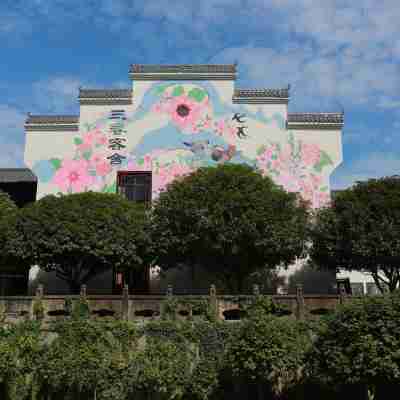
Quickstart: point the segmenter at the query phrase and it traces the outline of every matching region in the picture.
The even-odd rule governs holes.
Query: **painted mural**
[[[51,186],[57,192],[72,193],[88,190],[116,192],[116,170],[152,171],[153,197],[157,196],[175,178],[189,173],[203,166],[213,166],[223,163],[244,163],[262,171],[287,190],[298,192],[316,208],[329,202],[329,186],[327,170],[331,170],[333,162],[329,155],[316,144],[303,142],[286,129],[284,115],[277,113],[268,116],[261,106],[256,113],[243,106],[225,102],[211,83],[185,83],[171,81],[154,83],[147,90],[132,113],[118,109],[112,110],[94,122],[81,127],[80,133],[72,138],[74,145],[74,154],[38,161],[32,166],[40,182]]]

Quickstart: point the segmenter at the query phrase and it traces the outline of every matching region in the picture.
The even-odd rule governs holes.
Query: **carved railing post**
[[[256,297],[260,295],[259,285],[258,284],[254,284],[253,287],[253,295]]]
[[[216,287],[213,283],[210,287],[209,294],[209,300],[210,312],[212,313],[212,317],[216,319],[217,321],[219,318],[219,311],[217,295]]]
[[[36,296],[36,298],[41,300],[43,297],[44,292],[44,288],[42,284],[39,284],[37,288],[36,289],[35,298]]]
[[[44,307],[43,303],[44,289],[42,284],[39,284],[36,290],[34,300],[32,304],[32,308],[31,315],[32,319],[38,320],[42,320],[44,317]]]
[[[304,296],[303,289],[303,285],[301,284],[297,284],[296,287],[296,298],[297,306],[296,315],[297,319],[303,319],[304,317],[305,309]]]
[[[80,296],[82,301],[85,301],[86,300],[87,292],[87,286],[83,284],[82,286],[81,284],[80,292]]]
[[[169,284],[167,287],[167,290],[166,295],[170,297],[173,295],[173,286]]]
[[[341,304],[345,303],[347,296],[347,295],[344,283],[340,283],[339,286],[339,300],[340,304]]]
[[[128,320],[129,318],[129,287],[126,283],[123,288],[122,297],[122,319],[124,320]]]

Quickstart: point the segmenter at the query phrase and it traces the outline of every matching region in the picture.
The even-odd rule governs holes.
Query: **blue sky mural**
[[[79,86],[90,88],[129,87],[128,70],[130,64],[219,63],[238,63],[237,88],[285,87],[291,83],[289,111],[345,111],[345,124],[343,136],[344,161],[331,178],[332,188],[345,188],[357,180],[400,173],[400,142],[396,139],[400,127],[400,8],[397,0],[360,0],[353,2],[342,0],[313,1],[309,0],[225,0],[184,1],[86,0],[1,0],[0,5],[0,29],[1,51],[0,74],[0,167],[22,167],[24,136],[23,124],[27,111],[36,114],[59,113],[77,113],[79,109],[77,99]]]

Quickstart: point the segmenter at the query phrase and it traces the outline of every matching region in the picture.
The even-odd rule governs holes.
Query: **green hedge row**
[[[13,326],[1,325],[0,330],[0,398],[5,400],[106,399],[126,400],[209,399],[240,399],[247,398],[262,399],[343,398],[343,392],[347,398],[373,399],[390,398],[386,391],[400,388],[400,296],[394,295],[352,301],[338,308],[334,314],[313,321],[298,321],[290,317],[272,315],[273,305],[261,295],[248,310],[246,318],[237,322],[218,322],[206,317],[185,321],[168,319],[148,322],[143,324],[107,319],[101,321],[86,319],[84,314],[77,314],[72,318],[57,322],[46,328],[38,321],[25,321]]]

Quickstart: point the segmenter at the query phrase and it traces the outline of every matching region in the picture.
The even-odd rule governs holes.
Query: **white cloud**
[[[380,108],[387,109],[394,109],[392,108],[399,109],[400,107],[400,99],[396,100],[386,97],[382,97],[381,99],[380,97],[378,104],[376,105]]]
[[[5,104],[0,104],[0,132],[4,132],[6,130],[12,130],[10,131],[18,130],[22,128],[26,116],[20,111],[15,108],[9,106]]]
[[[78,79],[73,77],[51,77],[51,78],[38,81],[33,83],[32,88],[34,107],[40,110],[45,110],[49,112],[67,113],[77,110],[79,87],[82,86],[82,82]]]
[[[383,99],[391,98],[391,107],[400,102],[398,94],[400,86],[400,75],[398,71],[398,67],[391,63],[373,63],[367,64],[362,60],[355,57],[349,58],[345,55],[339,54],[332,56],[322,55],[309,45],[288,47],[277,50],[272,48],[247,46],[226,49],[214,57],[213,62],[232,62],[239,59],[239,67],[244,71],[245,81],[250,83],[255,82],[260,86],[285,87],[289,81],[293,86],[292,95],[295,101],[303,107],[338,108],[342,105],[347,107],[363,105],[372,108],[376,108],[376,99],[378,95]],[[382,102],[380,106],[389,105],[388,101]]]
[[[22,166],[24,133],[23,126],[26,115],[17,109],[4,104],[0,104],[0,149],[1,147],[0,156],[0,167],[15,167]]]

